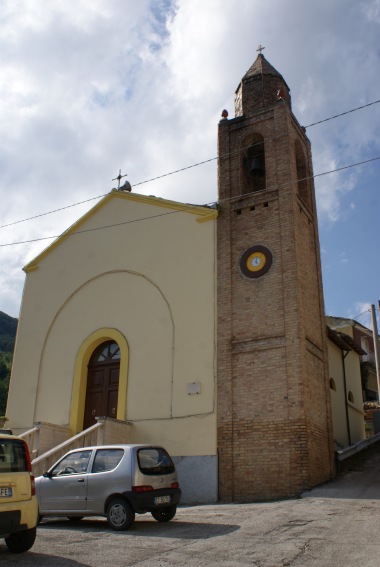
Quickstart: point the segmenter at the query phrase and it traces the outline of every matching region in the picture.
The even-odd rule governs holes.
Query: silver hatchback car
[[[79,520],[86,516],[106,516],[109,526],[115,530],[127,530],[134,521],[136,513],[142,514],[149,511],[158,522],[168,522],[175,516],[181,493],[174,464],[164,447],[145,445],[111,445],[104,446],[87,447],[70,451],[42,476],[36,478],[36,487],[40,517],[49,516],[64,516],[74,520]]]

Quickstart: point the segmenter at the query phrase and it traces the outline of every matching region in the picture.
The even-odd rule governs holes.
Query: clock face
[[[244,252],[240,259],[240,269],[243,275],[249,278],[257,278],[265,274],[271,266],[272,262],[272,255],[269,249],[261,245],[257,245],[250,248]]]

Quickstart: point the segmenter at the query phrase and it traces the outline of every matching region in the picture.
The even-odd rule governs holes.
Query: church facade
[[[186,502],[249,501],[292,496],[333,476],[333,456],[327,352],[317,222],[309,140],[292,113],[289,88],[281,75],[260,54],[237,88],[235,118],[224,117],[219,125],[218,207],[200,207],[114,190],[25,268],[26,276],[7,410],[12,430],[21,433],[40,421],[67,427],[71,436],[92,425],[99,415],[131,423],[129,437],[119,442],[160,443],[175,457]]]

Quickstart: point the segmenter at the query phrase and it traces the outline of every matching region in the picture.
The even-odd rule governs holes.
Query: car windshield
[[[169,455],[163,448],[155,447],[151,447],[149,448],[139,449],[137,454],[139,467],[142,473],[149,475],[167,474],[175,472],[174,465]]]
[[[19,472],[24,472],[28,471],[27,459],[25,452],[25,447],[22,441],[11,439],[2,439],[0,442],[0,473]]]

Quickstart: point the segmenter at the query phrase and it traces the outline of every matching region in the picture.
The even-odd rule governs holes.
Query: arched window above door
[[[120,349],[117,343],[113,341],[108,341],[103,343],[96,348],[89,361],[89,365],[115,362],[120,360]]]

